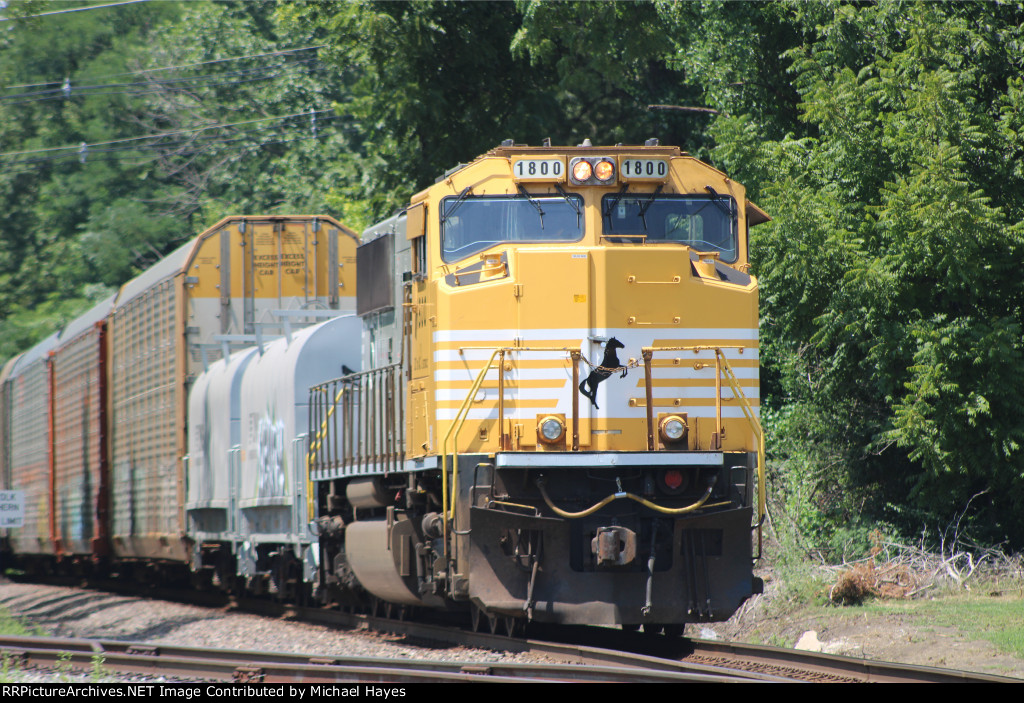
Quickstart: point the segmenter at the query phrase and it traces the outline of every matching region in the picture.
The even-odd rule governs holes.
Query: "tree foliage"
[[[1021,336],[1022,284],[1016,270],[1024,240],[1020,220],[1020,174],[1008,156],[1019,152],[1019,90],[1014,86],[1022,68],[1020,7],[992,4],[832,5],[808,38],[786,51],[808,136],[746,141],[746,149],[725,148],[729,161],[750,154],[762,174],[762,203],[777,219],[754,239],[765,294],[767,361],[785,369],[775,403],[799,408],[810,416],[833,418],[813,440],[834,446],[843,466],[839,486],[850,495],[830,521],[838,525],[866,506],[897,521],[926,514],[947,521],[976,494],[987,491],[985,500],[975,504],[977,527],[988,539],[1024,540],[1019,516],[1024,505],[1024,423],[1014,406],[1024,371]],[[745,124],[737,117],[716,126],[719,135],[741,131]]]
[[[227,214],[324,210],[358,226],[390,213],[446,169],[512,138],[521,143],[640,143],[651,135],[695,153],[741,181],[774,221],[753,230],[754,265],[762,286],[762,407],[771,436],[773,474],[807,537],[821,546],[855,526],[883,519],[904,530],[947,521],[969,504],[977,535],[1024,545],[1024,415],[1016,410],[1017,390],[1024,385],[1024,293],[1018,269],[1024,243],[1024,10],[1019,2],[599,2],[335,2],[319,1],[147,3],[0,23],[0,333],[5,353],[22,347],[204,226]],[[31,16],[63,5],[31,0],[3,12]],[[85,142],[93,149],[42,151]],[[653,104],[705,110],[650,109]]]

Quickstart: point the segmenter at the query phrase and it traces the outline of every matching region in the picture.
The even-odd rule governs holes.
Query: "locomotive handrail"
[[[385,471],[398,459],[405,458],[401,440],[394,440],[393,430],[403,425],[402,409],[404,394],[398,388],[396,404],[388,395],[388,388],[394,391],[395,377],[404,364],[399,363],[345,375],[310,387],[309,426],[312,430],[320,419],[316,433],[311,435],[307,457],[307,504],[310,516],[314,515],[315,493],[312,489],[312,470],[318,466],[332,464],[332,458],[323,459],[322,454],[331,454],[331,432],[330,421],[347,393],[353,393],[358,400],[364,389],[367,394],[355,436],[350,422],[344,428],[349,442],[335,430],[335,441],[343,452],[339,459],[333,459],[344,467],[350,460],[382,465]],[[374,389],[364,388],[363,381],[376,378],[380,380]],[[332,400],[328,400],[330,388],[335,385],[339,387]],[[354,452],[349,444],[360,444]],[[383,418],[378,418],[374,412],[382,413]]]
[[[448,442],[455,435],[451,453],[452,463],[452,486],[457,485],[458,465],[458,434],[465,422],[469,407],[482,385],[487,373],[493,366],[495,358],[500,356],[498,383],[499,435],[503,437],[504,429],[503,425],[504,399],[503,362],[505,354],[524,352],[569,352],[573,359],[574,374],[579,373],[574,359],[582,352],[578,349],[565,347],[464,347],[466,348],[493,350],[491,355],[479,372],[442,440],[441,447],[442,501],[445,554],[447,558],[448,541],[447,536],[449,520],[454,520],[455,510],[456,491],[452,490],[449,498],[447,461],[449,456]],[[578,425],[578,411],[576,397],[574,393],[573,414],[573,426],[575,435]]]
[[[454,468],[452,482],[454,486],[457,475],[457,440],[458,432],[464,422],[471,401],[476,395],[487,373],[491,369],[495,358],[503,349],[495,349],[476,377],[466,397],[463,401],[453,421],[442,439],[441,454],[442,500],[441,504],[444,553],[446,559],[448,555],[448,527],[450,519],[454,519],[455,509],[454,503],[456,491],[452,491],[451,506],[451,515],[449,509],[447,470],[448,442],[454,431],[456,440],[452,458]],[[503,433],[503,428],[499,426],[499,431]],[[499,378],[502,372],[499,368]]]
[[[742,353],[747,347],[738,345],[718,346],[697,345],[693,346],[643,347],[642,352],[644,360],[645,386],[647,404],[648,446],[649,450],[653,450],[653,392],[651,370],[651,363],[654,352],[673,351],[714,351],[716,359],[716,433],[720,449],[722,427],[721,406],[721,382],[723,373],[749,424],[758,443],[757,454],[757,475],[758,479],[757,524],[760,551],[762,535],[761,529],[766,511],[765,460],[765,442],[763,429],[742,389],[736,376],[723,351],[725,349],[737,349]]]
[[[753,411],[752,407],[742,391],[738,379],[730,366],[726,361],[723,367],[726,377],[735,396],[740,399],[740,406],[752,428],[758,441],[758,518],[757,522],[758,536],[758,553],[761,554],[762,528],[766,512],[765,457],[765,441],[763,428]]]

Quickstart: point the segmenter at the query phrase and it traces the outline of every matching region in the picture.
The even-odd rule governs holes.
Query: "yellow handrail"
[[[762,426],[753,411],[752,407],[742,391],[738,379],[722,353],[721,355],[726,378],[729,383],[735,397],[740,400],[740,406],[753,431],[758,442],[757,458],[758,494],[758,517],[757,524],[758,528],[759,546],[761,539],[761,529],[766,511],[765,458],[765,440]]]
[[[442,504],[443,543],[446,557],[448,553],[448,541],[447,536],[449,519],[454,519],[455,511],[455,499],[456,491],[452,490],[450,514],[449,509],[447,470],[448,442],[454,432],[456,441],[452,454],[453,469],[452,484],[456,486],[457,474],[457,435],[465,420],[469,406],[479,390],[487,373],[492,367],[494,359],[503,349],[499,348],[494,350],[487,362],[482,368],[475,379],[467,395],[443,438],[441,448]]]
[[[720,383],[720,375],[723,371],[736,399],[740,400],[740,406],[754,434],[758,444],[757,455],[758,499],[757,503],[759,550],[762,536],[761,530],[766,510],[765,461],[765,440],[762,426],[757,418],[749,401],[741,390],[738,379],[733,371],[724,354],[723,349],[737,349],[742,353],[747,347],[738,345],[720,346],[695,345],[695,346],[647,347],[642,348],[645,360],[645,381],[650,397],[650,361],[654,352],[667,351],[713,351],[716,356],[716,385]],[[721,421],[720,412],[721,395],[720,388],[716,388],[716,413],[718,417],[717,432],[721,432]],[[648,399],[648,422],[652,422],[650,399]]]
[[[470,406],[485,378],[487,373],[493,366],[495,357],[501,354],[503,359],[506,353],[537,352],[579,352],[567,347],[501,347],[494,348],[490,357],[477,375],[467,395],[442,440],[441,449],[443,540],[447,557],[448,542],[447,537],[449,519],[454,520],[458,469],[457,457],[458,453],[457,438],[466,418]],[[453,489],[449,499],[448,478],[448,443],[454,434],[455,439],[451,453],[452,467],[452,482]],[[503,417],[499,416],[499,433],[503,431]],[[468,349],[492,349],[489,347],[465,347],[459,350]],[[503,406],[503,390],[499,401]],[[499,374],[503,373],[503,369],[499,368]]]

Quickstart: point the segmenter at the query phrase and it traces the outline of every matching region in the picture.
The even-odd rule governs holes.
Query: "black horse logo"
[[[579,386],[580,392],[590,400],[595,408],[599,409],[596,400],[596,393],[598,385],[609,377],[618,369],[622,368],[621,378],[626,376],[627,369],[623,368],[617,357],[617,350],[625,347],[617,338],[611,337],[606,344],[604,355],[600,366],[594,368],[587,378]],[[587,388],[589,385],[589,393]]]

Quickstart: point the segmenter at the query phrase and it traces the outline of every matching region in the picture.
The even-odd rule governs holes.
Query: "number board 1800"
[[[666,180],[669,172],[669,162],[664,159],[646,159],[622,157],[620,166],[621,178],[625,180]]]
[[[523,158],[512,160],[512,170],[514,179],[522,180],[564,181],[566,176],[564,160],[547,158]]]

